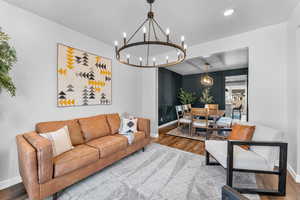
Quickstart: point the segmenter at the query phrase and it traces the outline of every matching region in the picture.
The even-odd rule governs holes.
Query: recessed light
[[[230,16],[235,12],[234,9],[228,9],[224,11],[224,16]]]

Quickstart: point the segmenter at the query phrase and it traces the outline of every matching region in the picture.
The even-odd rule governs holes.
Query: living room
[[[222,199],[222,187],[229,184],[231,192],[229,167],[219,166],[207,166],[205,160],[205,143],[174,136],[169,139],[165,133],[170,126],[160,129],[159,104],[159,71],[161,62],[164,70],[171,69],[173,63],[177,69],[178,61],[184,62],[189,60],[242,49],[248,49],[248,108],[246,121],[255,122],[283,133],[283,138],[276,142],[284,149],[284,145],[288,143],[287,156],[283,153],[276,166],[280,168],[278,174],[287,179],[278,194],[282,197],[266,195],[233,194],[253,199],[298,199],[300,189],[300,143],[298,106],[299,98],[300,29],[300,5],[298,0],[236,1],[185,1],[157,0],[151,4],[153,16],[149,13],[149,5],[147,1],[93,1],[89,2],[77,1],[34,1],[0,0],[1,50],[8,47],[13,48],[8,64],[1,64],[2,60],[6,62],[7,56],[1,53],[0,75],[0,125],[3,138],[0,143],[0,199],[44,199],[52,196],[59,199]],[[79,137],[83,137],[81,146],[93,141],[94,135],[90,133],[100,134],[97,130],[83,131],[84,125],[95,122],[99,129],[117,133],[121,125],[119,121],[130,120],[135,119],[136,131],[142,134],[128,134],[118,137],[118,146],[121,142],[125,149],[115,154],[111,152],[120,150],[114,146],[105,152],[106,158],[92,162],[98,155],[99,148],[88,145],[91,164],[72,171],[65,171],[68,167],[58,170],[54,164],[59,157],[52,157],[53,150],[49,146],[51,154],[36,154],[41,152],[35,139],[40,140],[49,145],[51,141],[36,134],[37,123],[77,119],[76,124],[80,123]],[[168,36],[167,49],[164,42],[155,45],[152,52],[156,57],[149,57],[149,63],[155,67],[139,67],[147,58],[139,55],[140,49],[129,50],[130,56],[123,54],[118,56],[126,43],[139,41],[147,48],[149,41],[142,36],[152,35],[155,41],[154,28],[140,26],[141,21],[150,18],[156,20],[163,28],[161,37]],[[82,74],[73,66],[84,67],[86,56],[96,58],[94,67],[98,72],[94,81],[89,67]],[[74,96],[68,97],[87,77],[89,88],[83,88]],[[252,185],[259,186],[259,180],[255,181],[255,174],[251,173],[242,186],[250,181]],[[281,180],[269,178],[262,185],[267,188]],[[182,54],[170,53],[168,44],[173,44]],[[72,145],[60,158],[77,148],[71,136]],[[70,71],[74,72],[74,77],[66,81],[60,77],[68,77]],[[131,36],[138,28],[142,28],[130,42]],[[86,120],[86,117],[105,115],[99,118]],[[104,77],[103,81],[97,82],[97,76]],[[15,88],[6,84],[11,79]],[[128,65],[137,62],[138,68]],[[184,150],[183,146],[195,143]],[[66,61],[71,61],[66,65],[59,64]],[[286,167],[288,176],[283,176]],[[153,23],[158,32],[160,28]],[[72,165],[79,167],[79,162]],[[112,141],[106,140],[108,146]],[[212,152],[208,152],[216,159]],[[119,115],[107,115],[115,113]]]

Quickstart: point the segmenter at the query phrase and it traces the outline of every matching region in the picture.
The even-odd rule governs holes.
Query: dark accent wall
[[[163,68],[160,68],[158,72],[158,93],[159,115],[159,125],[172,121],[177,119],[175,108],[176,105],[181,105],[177,97],[179,89],[182,88],[190,92],[194,92],[197,97],[197,101],[191,106],[198,107],[205,107],[199,100],[202,92],[203,87],[201,85],[200,80],[201,74],[186,75],[184,76]],[[242,68],[244,69],[229,70],[225,71],[221,71],[209,73],[209,75],[213,77],[214,81],[214,84],[211,88],[211,93],[214,98],[215,102],[213,103],[219,104],[219,109],[225,109],[225,76],[242,75],[248,75],[248,68]]]
[[[177,98],[178,90],[181,88],[182,84],[182,76],[176,73],[166,69],[162,68],[160,68],[158,72],[158,93],[159,115],[159,125],[178,119],[177,118],[175,110],[175,106],[180,104]]]
[[[248,73],[248,68],[242,68],[244,69],[239,69],[223,71],[212,72],[208,74],[214,79],[214,84],[211,88],[210,90],[211,94],[214,98],[215,102],[213,103],[219,104],[219,108],[221,109],[225,109],[225,77],[227,76],[242,75],[247,75]],[[194,74],[192,75],[186,75],[182,77],[182,88],[190,92],[194,92],[197,97],[198,97],[197,101],[192,105],[196,107],[201,107],[205,106],[199,101],[202,91],[203,87],[202,87],[200,82],[200,78],[202,74]]]

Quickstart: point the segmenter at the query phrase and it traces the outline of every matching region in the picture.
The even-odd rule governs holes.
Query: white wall
[[[298,176],[299,182],[300,180],[300,133],[300,102],[299,104],[300,96],[300,81],[299,77],[300,73],[299,67],[300,61],[300,31],[298,26],[300,25],[300,3],[295,9],[287,23],[287,70],[286,68],[287,76],[287,130],[287,137],[289,144],[290,148],[290,152],[289,163],[295,172]]]
[[[1,137],[0,144],[0,184],[8,184],[17,179],[12,179],[18,175],[17,155],[15,141],[15,136],[24,132],[33,130],[35,123],[42,121],[69,119],[73,118],[93,115],[101,113],[126,112],[136,114],[140,113],[140,97],[138,93],[138,73],[137,69],[118,64],[113,57],[113,47],[108,46],[96,40],[52,22],[43,18],[0,1],[0,25],[3,31],[7,32],[12,39],[11,43],[16,49],[18,57],[18,61],[11,73],[17,88],[17,96],[12,98],[5,92],[0,93],[0,133]],[[56,103],[56,95],[57,81],[56,77],[57,43],[61,43],[85,50],[103,56],[108,57],[113,59],[113,91],[112,105],[62,108],[57,108]],[[147,117],[147,113],[143,116]]]
[[[141,100],[141,111],[142,115],[151,119],[151,135],[154,137],[158,137],[158,70],[156,69],[143,69],[140,78],[139,84],[141,84],[141,98],[138,99]]]

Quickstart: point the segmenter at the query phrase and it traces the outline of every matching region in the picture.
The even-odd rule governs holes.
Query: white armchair
[[[279,176],[279,184],[278,191],[260,190],[255,189],[235,188],[237,190],[242,193],[255,193],[271,195],[285,195],[287,155],[287,144],[282,142],[283,138],[283,134],[281,131],[255,123],[256,128],[253,136],[252,141],[223,141],[209,140],[205,141],[206,157],[206,165],[214,165],[219,164],[227,169],[227,185],[232,186],[232,175],[234,171],[247,172],[270,174],[275,174]],[[249,145],[251,149],[247,150],[240,147],[239,145]],[[218,162],[214,163],[210,162],[210,155]],[[274,170],[274,169],[279,159],[279,164],[278,169]]]

